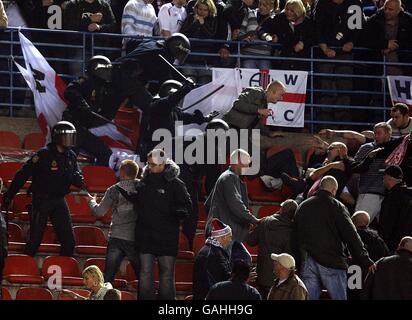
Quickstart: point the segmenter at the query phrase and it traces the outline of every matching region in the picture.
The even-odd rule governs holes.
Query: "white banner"
[[[285,70],[251,69],[235,69],[213,68],[213,81],[233,72],[238,73],[238,76],[233,77],[231,81],[240,81],[240,87],[244,88],[248,87],[259,86],[266,88],[271,81],[278,80],[285,84],[286,88],[286,92],[281,101],[274,104],[269,104],[268,108],[272,110],[272,115],[267,118],[265,122],[266,125],[276,126],[299,127],[304,127],[304,117],[306,93],[307,79],[308,72],[304,71]]]
[[[205,116],[213,111],[219,111],[220,115],[216,118],[220,118],[232,108],[233,103],[237,98],[241,92],[242,88],[239,76],[241,75],[235,69],[223,69],[227,71],[213,81],[193,90],[185,96],[182,109],[189,113],[193,113],[197,109],[201,111]],[[176,132],[177,135],[196,135],[203,131],[206,125],[206,124],[200,125],[193,124],[191,125],[185,125]],[[203,100],[197,104],[199,100]],[[191,104],[195,104],[191,108]],[[211,94],[214,90],[216,92]]]
[[[390,96],[391,96],[392,104],[393,105],[397,103],[403,103],[409,106],[411,115],[412,107],[412,77],[402,76],[387,76],[389,88]]]
[[[29,39],[19,32],[21,46],[24,57],[26,68],[23,67],[16,62],[15,63],[33,93],[35,108],[41,130],[46,136],[48,133],[48,128],[53,126],[60,120],[67,105],[64,99],[64,92],[66,88],[64,81],[60,78],[42,55]],[[104,140],[108,146],[113,150],[113,156],[122,152],[134,156],[134,152],[131,139],[120,131],[114,126],[109,123],[103,126],[89,129],[92,133]],[[118,122],[115,118],[113,122]]]

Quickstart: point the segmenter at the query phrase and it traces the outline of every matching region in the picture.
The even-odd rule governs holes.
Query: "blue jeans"
[[[271,60],[257,59],[245,59],[243,60],[242,61],[242,68],[259,69],[271,69],[272,67],[272,62]]]
[[[157,258],[160,271],[159,284],[159,300],[174,300],[176,295],[175,282],[175,268],[176,256],[157,256],[144,253],[146,254],[140,254],[141,269],[139,283],[139,300],[155,300],[156,298],[154,282],[154,270],[153,270],[155,259]]]
[[[309,300],[318,300],[321,293],[322,287],[326,288],[332,300],[347,300],[347,270],[337,269],[322,266],[309,256],[308,256],[307,260],[303,262],[301,277],[308,291]]]
[[[122,261],[126,256],[131,263],[136,275],[136,279],[139,279],[140,265],[139,260],[139,256],[133,241],[129,241],[115,238],[109,238],[106,255],[105,280],[105,282],[111,282],[115,279],[115,275],[118,271]]]

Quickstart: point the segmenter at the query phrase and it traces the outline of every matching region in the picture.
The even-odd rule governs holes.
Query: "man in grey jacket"
[[[251,162],[251,157],[245,150],[241,149],[234,150],[230,157],[230,167],[220,175],[214,187],[205,204],[208,211],[208,221],[206,227],[206,234],[209,232],[212,219],[216,218],[220,220],[231,227],[233,240],[241,242],[245,241],[249,231],[250,224],[257,224],[260,220],[253,215],[248,208],[249,204],[247,194],[246,184],[239,177],[245,174]]]
[[[133,204],[124,198],[120,193],[117,187],[118,186],[127,191],[135,191],[135,184],[139,182],[136,179],[139,169],[138,165],[133,160],[125,160],[121,162],[120,170],[120,182],[108,188],[100,204],[97,203],[95,198],[89,195],[89,205],[94,215],[99,216],[103,216],[111,207],[112,211],[112,220],[108,237],[109,237],[106,255],[106,264],[104,277],[105,282],[113,282],[115,275],[119,268],[124,257],[127,257],[131,263],[136,275],[137,280],[139,277],[140,267],[140,263],[135,241],[135,229],[137,217]]]

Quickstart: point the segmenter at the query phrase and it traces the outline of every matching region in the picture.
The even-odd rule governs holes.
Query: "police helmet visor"
[[[66,147],[68,148],[73,147],[76,145],[76,130],[70,129],[58,129],[54,132],[53,141],[54,143],[61,146]]]

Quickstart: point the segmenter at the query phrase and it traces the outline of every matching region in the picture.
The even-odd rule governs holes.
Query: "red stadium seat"
[[[12,209],[14,216],[17,216],[20,220],[25,221],[29,221],[29,217],[28,213],[29,209],[32,203],[32,197],[30,194],[24,193],[18,193],[18,195],[17,193],[13,199],[12,208]]]
[[[9,255],[6,260],[4,271],[4,279],[11,283],[41,284],[43,283],[44,279],[40,274],[36,262],[33,257],[24,255]]]
[[[105,258],[90,258],[85,262],[84,267],[85,268],[91,265],[96,265],[104,274],[105,270],[105,266],[106,262]],[[120,271],[118,271],[115,276],[115,279],[113,283],[112,281],[112,285],[116,288],[122,288],[127,287],[127,282],[123,277]]]
[[[17,149],[21,149],[21,142],[19,137],[16,133],[9,131],[0,131],[0,148],[6,148]]]
[[[25,136],[23,142],[23,147],[24,149],[33,150],[37,150],[45,146],[46,142],[46,138],[43,133],[39,132],[34,132],[36,133],[30,133]]]
[[[17,292],[16,296],[16,300],[53,300],[53,298],[52,294],[48,289],[44,288],[20,288]]]
[[[130,262],[128,262],[126,268],[126,280],[128,281],[128,285],[131,286],[136,289],[138,288],[138,280],[137,280],[135,272]]]
[[[69,289],[72,291],[82,296],[88,298],[90,294],[90,291],[83,289]],[[65,294],[62,292],[60,292],[57,298],[57,300],[76,300],[75,298],[69,295]]]
[[[81,275],[80,268],[77,260],[72,257],[60,256],[49,256],[43,261],[42,272],[43,277],[47,280],[50,277],[56,273],[56,266],[61,269],[62,281],[62,286],[83,286],[83,279]]]
[[[256,263],[257,261],[258,250],[258,246],[252,246],[248,245],[245,241],[243,244],[244,245],[251,255],[252,259],[252,263]]]
[[[9,223],[8,226],[8,242],[9,240],[8,246],[8,250],[10,251],[21,252],[24,250],[25,242],[22,228],[18,225],[14,223]]]
[[[106,191],[108,187],[116,183],[116,177],[114,172],[111,168],[107,167],[99,166],[85,166],[82,170],[86,187],[89,192],[97,192],[102,193]]]
[[[259,177],[257,177],[250,179],[246,177],[244,180],[247,185],[248,195],[251,201],[272,202],[280,202],[286,199],[283,194],[281,190],[271,190],[267,188],[263,183]]]
[[[10,292],[7,288],[3,287],[1,288],[2,292],[2,299],[5,300],[12,300],[12,298]]]
[[[125,291],[121,291],[121,300],[136,300],[136,297],[130,292]]]
[[[205,206],[203,202],[198,202],[199,214],[197,226],[198,229],[200,229],[204,230],[205,229],[206,221],[207,223],[208,214],[206,210]]]
[[[70,210],[70,214],[73,222],[78,223],[96,223],[96,217],[92,215],[91,210],[88,204],[88,200],[86,196],[80,195],[68,194],[65,198],[67,203]]]
[[[279,211],[280,207],[281,206],[273,205],[267,205],[260,207],[260,208],[258,212],[258,218],[262,218],[268,216],[269,216]]]
[[[189,243],[189,242],[186,236],[181,232],[180,231],[179,240],[179,250],[177,258],[180,259],[189,260],[193,260],[194,258],[194,254],[191,250],[190,252]]]
[[[96,227],[80,226],[74,226],[73,229],[75,236],[76,241],[76,245],[75,249],[77,253],[81,254],[102,255],[106,254],[107,241],[104,234],[102,230]]]
[[[205,237],[203,233],[199,234],[196,234],[194,238],[193,246],[193,250],[195,254],[195,256],[204,245],[205,243]]]
[[[176,263],[175,272],[175,277],[176,291],[191,292],[192,292],[193,280],[193,268],[194,264],[192,263]]]
[[[11,161],[10,162],[6,162],[0,163],[0,177],[3,181],[5,187],[9,188],[12,181],[17,171],[20,170],[24,163]],[[27,189],[30,185],[32,181],[29,181],[24,184],[23,189]]]
[[[56,234],[53,226],[51,225],[46,225],[43,235],[42,241],[40,246],[39,247],[38,251],[40,252],[47,253],[59,253],[61,249],[60,243]]]

